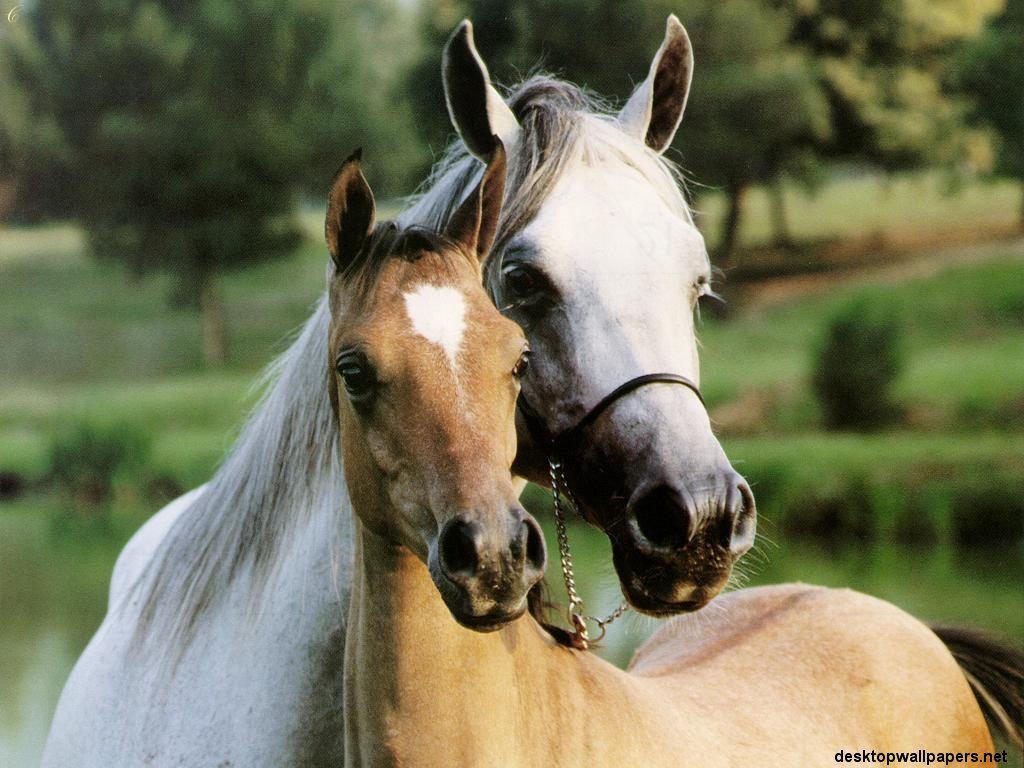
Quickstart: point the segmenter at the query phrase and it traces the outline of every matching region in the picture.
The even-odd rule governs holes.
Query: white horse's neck
[[[607,703],[608,696],[622,703],[630,698],[627,676],[595,656],[559,646],[527,615],[498,632],[483,634],[458,626],[445,606],[423,563],[406,549],[387,542],[357,523],[356,548],[345,660],[345,735],[346,765],[422,768],[437,766],[581,765],[607,759],[609,747],[601,733],[590,728],[594,694]],[[557,736],[558,751],[553,754],[551,736]]]

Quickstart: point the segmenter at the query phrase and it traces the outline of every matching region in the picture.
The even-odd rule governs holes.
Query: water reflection
[[[0,766],[31,767],[37,765],[56,702],[70,669],[105,614],[107,582],[121,542],[107,537],[55,532],[53,521],[60,511],[42,502],[0,506]],[[894,602],[921,618],[968,623],[1001,631],[1017,639],[1024,638],[1024,597],[1019,586],[1024,568],[1024,553],[1019,551],[970,556],[948,551],[919,552],[890,548],[826,550],[808,543],[788,542],[749,559],[746,568],[751,584],[797,581],[853,587]],[[589,613],[603,616],[616,607],[621,600],[606,538],[581,524],[569,526],[578,584]],[[631,613],[612,626],[599,652],[614,663],[624,666],[634,650],[657,626],[657,621]],[[556,561],[549,570],[550,595],[564,605],[564,593]],[[557,552],[551,521],[542,517],[553,560]]]

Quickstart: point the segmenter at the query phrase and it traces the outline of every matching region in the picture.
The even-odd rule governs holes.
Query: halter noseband
[[[550,431],[537,411],[521,393],[517,401],[517,408],[521,413],[533,439],[546,454],[563,455],[565,449],[577,441],[584,430],[591,425],[615,402],[638,388],[654,383],[666,383],[682,385],[694,393],[702,405],[706,408],[706,403],[696,383],[683,375],[671,373],[652,373],[638,376],[620,385],[603,398],[574,425],[556,434]]]

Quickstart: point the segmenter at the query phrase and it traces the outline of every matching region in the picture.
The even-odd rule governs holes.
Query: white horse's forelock
[[[135,586],[144,593],[138,638],[179,649],[187,643],[201,617],[243,570],[252,574],[253,605],[273,572],[277,554],[304,521],[317,512],[337,514],[347,506],[347,493],[338,446],[338,429],[329,399],[326,343],[330,313],[324,296],[292,345],[268,369],[266,391],[249,418],[235,444],[203,492],[178,519],[161,544],[151,569]],[[559,181],[580,165],[626,167],[642,174],[670,210],[691,223],[692,218],[680,189],[683,177],[674,165],[620,129],[612,112],[574,85],[537,75],[509,93],[509,104],[523,128],[511,150],[506,200],[485,280],[492,285],[504,246],[531,221]],[[456,207],[481,178],[483,166],[458,140],[451,145],[422,188],[397,219],[401,226],[416,224],[442,231]]]

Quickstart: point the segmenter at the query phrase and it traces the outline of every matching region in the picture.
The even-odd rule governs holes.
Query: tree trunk
[[[200,310],[202,341],[202,352],[204,361],[210,366],[218,366],[224,363],[226,356],[226,338],[223,307],[220,294],[219,276],[214,272],[207,272],[200,277]]]
[[[769,186],[770,203],[774,246],[789,249],[793,242],[789,225],[786,206],[785,189],[783,177],[780,173],[773,178]]]
[[[728,210],[723,224],[722,233],[717,255],[717,266],[724,269],[730,266],[737,245],[739,229],[744,202],[749,185],[745,182],[727,186],[728,204]]]

